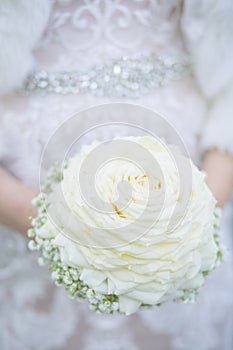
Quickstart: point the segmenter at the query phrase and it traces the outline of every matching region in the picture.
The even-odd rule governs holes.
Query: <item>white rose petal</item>
[[[54,245],[60,249],[62,260],[65,264],[81,269],[81,280],[95,291],[119,296],[119,311],[128,314],[135,312],[142,304],[154,304],[182,297],[185,290],[197,290],[204,282],[203,272],[212,270],[216,265],[218,249],[213,234],[213,226],[218,220],[214,214],[216,201],[204,181],[205,175],[194,166],[191,161],[180,155],[176,155],[185,165],[189,164],[192,173],[191,194],[188,204],[181,213],[183,216],[177,226],[170,232],[168,227],[175,208],[181,208],[185,200],[187,193],[180,194],[181,183],[178,170],[170,151],[162,142],[151,137],[131,137],[121,139],[133,142],[141,146],[155,158],[159,165],[163,174],[163,179],[156,173],[145,174],[142,169],[121,159],[105,164],[97,174],[96,179],[96,188],[99,196],[105,203],[114,203],[118,198],[118,190],[117,185],[123,180],[128,182],[132,190],[132,199],[129,205],[122,210],[113,206],[112,214],[107,215],[89,206],[83,197],[78,178],[82,163],[90,152],[98,146],[98,142],[83,148],[78,155],[70,159],[62,183],[53,188],[54,192],[50,196],[50,209],[56,225],[49,221],[41,227],[39,235],[43,237],[54,237]],[[143,233],[148,227],[148,232],[129,243],[129,237],[134,237],[134,229],[128,224],[137,222],[137,229]],[[149,179],[155,194],[155,200],[148,205],[149,187]],[[164,194],[164,201],[162,211],[159,204]],[[112,247],[110,242],[117,242],[120,244]],[[155,220],[156,215],[161,210],[161,215]],[[94,228],[99,228],[98,236]],[[101,249],[95,246],[103,244]],[[146,210],[146,215],[140,216]],[[127,147],[124,155],[128,154]],[[63,228],[59,232],[58,227]]]

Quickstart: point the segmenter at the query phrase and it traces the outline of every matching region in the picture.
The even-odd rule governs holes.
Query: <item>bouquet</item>
[[[104,161],[110,158],[111,142],[102,144],[96,141],[89,145],[83,146],[79,152],[66,160],[63,166],[55,165],[51,168],[38,196],[32,201],[38,207],[38,216],[31,221],[32,225],[27,234],[31,239],[28,248],[42,252],[39,261],[41,265],[47,264],[52,274],[52,278],[58,286],[63,285],[71,297],[79,300],[86,299],[91,309],[103,313],[119,312],[129,315],[144,307],[158,306],[169,301],[193,302],[206,277],[219,263],[223,257],[223,249],[219,241],[219,225],[220,213],[216,206],[216,201],[205,182],[205,175],[190,160],[179,154],[179,150],[167,145],[163,141],[150,136],[124,137],[113,140],[119,156],[113,161]],[[187,170],[184,175],[178,172],[176,162]],[[129,161],[133,153],[134,161]]]

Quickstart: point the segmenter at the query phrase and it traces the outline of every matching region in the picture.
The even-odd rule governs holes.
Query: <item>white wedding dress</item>
[[[204,5],[202,1],[117,0],[53,0],[48,24],[34,52],[34,66],[40,73],[30,75],[22,92],[9,94],[1,99],[0,159],[4,166],[27,185],[38,187],[40,159],[44,146],[55,129],[74,112],[100,103],[112,101],[125,101],[144,105],[158,111],[174,126],[183,139],[192,158],[198,163],[204,150],[214,146],[231,151],[231,142],[229,136],[233,88],[231,66],[232,57],[231,48],[226,48],[232,29],[228,14],[232,9],[228,1],[219,2],[207,1]],[[27,242],[16,233],[1,228],[0,289],[1,306],[0,319],[0,350],[50,350],[54,349],[77,350],[178,350],[231,350],[233,327],[233,299],[232,224],[231,205],[224,211],[222,239],[229,249],[229,259],[208,278],[195,304],[168,304],[151,310],[141,311],[132,316],[99,316],[90,311],[87,306],[68,299],[65,290],[54,286],[46,269],[38,266],[36,254],[28,251]],[[123,57],[127,56],[132,63],[135,59],[146,69],[146,59],[154,54],[166,64],[174,60],[180,63],[184,57],[193,64],[193,71],[184,68],[185,74],[173,80],[173,71],[162,86],[147,88],[142,94],[140,87],[145,86],[146,74],[139,77],[140,82],[122,91],[119,79],[119,89],[105,87],[111,76],[99,85],[106,71],[112,70],[112,75],[119,75]],[[61,87],[58,74],[67,71],[84,72],[82,91],[71,91],[65,86]],[[218,46],[214,23],[227,14],[222,28]],[[102,72],[98,83],[91,81],[90,75],[96,74],[96,69]],[[53,72],[56,82],[49,93],[51,81],[47,77]],[[217,54],[222,47],[223,53],[221,64]],[[222,118],[218,118],[220,109]]]

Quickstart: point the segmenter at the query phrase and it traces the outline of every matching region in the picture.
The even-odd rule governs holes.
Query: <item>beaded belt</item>
[[[127,97],[137,97],[147,93],[156,88],[165,84],[170,81],[179,79],[189,72],[189,65],[187,61],[176,61],[169,59],[164,59],[150,54],[150,56],[142,56],[139,58],[132,58],[124,56],[119,59],[111,61],[105,64],[92,66],[88,71],[84,72],[74,71],[48,72],[44,70],[40,70],[36,71],[27,77],[26,81],[21,93],[28,94],[32,92],[39,92],[61,94],[76,94],[91,93],[98,96]]]

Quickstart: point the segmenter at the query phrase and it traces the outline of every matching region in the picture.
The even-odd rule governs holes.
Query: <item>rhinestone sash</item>
[[[170,81],[180,79],[190,71],[190,66],[188,61],[175,61],[171,59],[166,59],[152,55],[148,56],[142,56],[139,58],[132,58],[124,56],[119,59],[111,61],[105,64],[92,66],[87,72],[72,71],[50,72],[43,70],[36,71],[27,77],[26,81],[21,93],[28,94],[35,92],[58,94],[76,94],[91,93],[98,96],[127,97],[137,97],[147,93],[156,88],[165,84]]]

